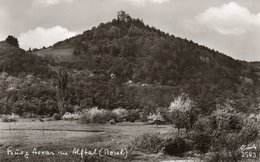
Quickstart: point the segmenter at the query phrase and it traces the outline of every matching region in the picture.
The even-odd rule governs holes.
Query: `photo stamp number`
[[[257,155],[255,151],[243,151],[242,154],[242,158],[252,159],[256,159],[257,157]]]

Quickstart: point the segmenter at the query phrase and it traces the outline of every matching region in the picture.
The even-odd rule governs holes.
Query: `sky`
[[[139,18],[143,19],[144,23],[157,28],[170,34],[193,41],[226,54],[236,59],[250,61],[260,61],[260,0],[254,0],[193,0],[0,0],[0,40],[4,40],[8,35],[12,35],[18,38],[20,46],[25,49],[32,48],[39,48],[52,45],[57,42],[81,33],[95,26],[110,21],[117,16],[117,11],[124,10],[133,18]]]

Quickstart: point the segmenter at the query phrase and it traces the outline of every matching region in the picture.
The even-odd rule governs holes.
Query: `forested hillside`
[[[0,71],[9,73],[13,75],[17,75],[22,74],[24,75],[28,73],[43,77],[47,77],[51,75],[48,68],[47,63],[46,61],[39,57],[30,53],[28,53],[24,50],[10,44],[5,41],[1,41],[3,42],[0,42]]]
[[[219,52],[197,44],[189,40],[176,37],[145,24],[142,20],[133,18],[124,12],[120,12],[117,18],[86,31],[82,34],[66,40],[59,42],[48,48],[35,50],[26,53],[25,51],[8,45],[4,41],[0,45],[0,55],[8,60],[1,64],[2,71],[7,72],[10,76],[15,75],[20,79],[16,74],[21,73],[32,74],[35,76],[42,72],[46,79],[34,80],[34,85],[41,85],[42,89],[34,89],[31,86],[30,95],[26,88],[21,86],[19,95],[15,90],[13,93],[17,93],[17,98],[13,101],[10,96],[2,95],[2,101],[6,102],[5,109],[6,111],[19,101],[26,101],[26,105],[31,105],[30,111],[42,114],[52,114],[58,110],[54,103],[47,113],[42,107],[40,111],[33,111],[39,107],[33,105],[31,99],[42,93],[51,94],[40,100],[39,103],[57,102],[55,95],[57,91],[58,77],[58,73],[52,72],[56,69],[64,69],[69,72],[66,94],[66,111],[72,111],[75,106],[86,108],[96,106],[107,109],[111,109],[121,107],[129,109],[138,109],[147,113],[154,111],[160,107],[168,107],[173,98],[182,94],[186,94],[192,99],[194,108],[199,114],[209,114],[215,109],[217,104],[222,103],[227,99],[234,101],[233,105],[237,110],[250,113],[259,109],[259,67],[257,63],[250,63],[243,61],[236,60]],[[23,78],[20,84],[29,81]],[[2,92],[7,91],[7,87],[4,87]],[[26,108],[19,113],[27,112]],[[6,81],[5,76],[2,81]]]
[[[256,97],[259,93],[255,87],[259,78],[255,72],[256,68],[250,63],[242,61],[236,60],[219,52],[197,44],[188,40],[179,38],[144,24],[142,20],[133,18],[123,12],[118,18],[106,23],[102,23],[98,26],[86,31],[81,35],[75,37],[55,44],[52,49],[59,49],[74,48],[74,57],[82,60],[74,63],[64,61],[62,65],[70,68],[83,70],[86,69],[95,74],[106,76],[104,79],[108,82],[112,80],[119,85],[126,83],[137,86],[139,92],[141,84],[157,90],[161,87],[171,87],[167,90],[173,89],[177,91],[182,91],[194,97],[200,107],[206,111],[214,107],[215,104],[227,98],[231,98],[237,101],[240,109],[244,111],[257,106],[258,102]],[[166,100],[162,106],[166,106],[167,102],[167,98]]]

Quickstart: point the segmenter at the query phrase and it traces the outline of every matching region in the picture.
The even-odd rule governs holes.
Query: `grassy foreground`
[[[163,136],[177,136],[177,130],[170,125],[163,125],[157,126],[144,123],[121,123],[114,125],[80,124],[76,121],[49,121],[41,122],[37,120],[27,119],[21,119],[16,123],[8,123],[0,122],[0,162],[16,161],[21,162],[25,161],[28,162],[60,162],[75,162],[80,161],[99,162],[106,161],[110,162],[133,161],[135,162],[148,161],[160,162],[165,161],[173,161],[178,162],[183,161],[194,162],[203,161],[198,158],[190,157],[182,157],[184,158],[169,156],[162,153],[152,154],[148,154],[131,150],[129,145],[135,137],[145,132],[158,132]],[[255,162],[258,160],[246,159],[246,162]],[[182,130],[180,134],[185,133]]]
[[[179,159],[172,157],[168,157],[162,154],[146,154],[138,152],[133,152],[128,148],[129,144],[134,137],[144,132],[155,131],[159,132],[164,135],[168,135],[177,134],[177,131],[170,125],[159,126],[149,125],[142,123],[122,123],[114,125],[96,125],[91,124],[85,125],[80,124],[75,121],[48,121],[42,122],[23,119],[16,123],[6,123],[0,122],[0,157],[1,161],[70,161],[152,161],[161,161],[167,159]],[[100,151],[102,155],[98,155]]]

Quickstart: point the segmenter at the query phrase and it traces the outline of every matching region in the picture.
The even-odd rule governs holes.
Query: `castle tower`
[[[125,11],[121,10],[122,11],[118,11],[117,15],[117,19],[120,21],[125,21],[125,22],[129,21],[130,17]]]

